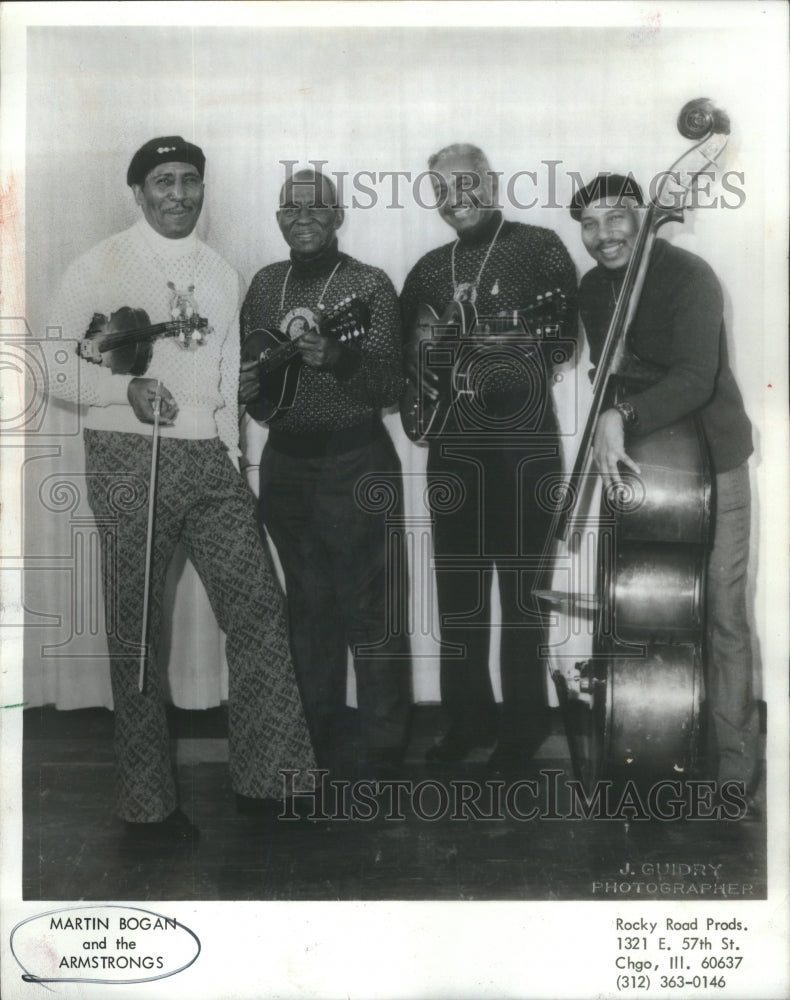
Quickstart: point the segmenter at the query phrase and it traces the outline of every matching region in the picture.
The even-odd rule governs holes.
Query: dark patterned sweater
[[[576,308],[576,270],[566,248],[554,232],[546,228],[506,221],[503,225],[480,276],[475,304],[479,317],[493,317],[505,312],[527,308],[539,295],[558,289],[566,296],[566,311],[561,338],[575,340],[577,331]],[[419,304],[429,304],[440,316],[453,298],[452,255],[455,244],[455,277],[458,284],[476,282],[502,214],[497,212],[480,232],[442,246],[424,255],[408,274],[401,295],[401,317],[406,335],[413,327]],[[499,369],[489,373],[486,383],[486,392],[503,393],[536,391],[533,384],[523,384],[518,367],[504,364]]]
[[[729,365],[723,314],[723,294],[717,278],[707,263],[696,255],[657,238],[653,248],[637,311],[628,334],[628,345],[640,359],[666,368],[666,374],[658,383],[626,397],[639,419],[632,433],[643,435],[673,422],[694,411],[699,411],[716,473],[725,472],[744,462],[752,450],[751,424],[745,412],[741,395]],[[598,266],[583,276],[580,286],[580,313],[589,342],[592,361],[597,364],[614,308],[614,304],[625,270],[611,271]]]
[[[340,363],[334,371],[302,366],[298,391],[292,409],[272,419],[272,426],[292,434],[311,432],[329,432],[362,424],[398,400],[403,385],[400,328],[397,297],[391,282],[383,271],[337,251],[334,245],[317,260],[305,263],[292,258],[263,268],[253,278],[241,311],[241,338],[259,328],[278,329],[283,317],[294,307],[306,307],[315,311],[334,266],[340,260],[340,266],[332,278],[322,299],[328,310],[348,296],[361,298],[370,308],[370,321],[367,336],[352,344],[344,345]],[[290,266],[284,301],[281,309],[281,297]]]

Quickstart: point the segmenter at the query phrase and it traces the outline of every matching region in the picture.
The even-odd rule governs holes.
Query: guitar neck
[[[536,314],[536,310],[532,309],[514,310],[504,314],[492,317],[483,316],[478,319],[478,329],[482,328],[485,332],[495,335],[509,333],[515,331],[523,333],[525,328],[529,336],[535,339],[541,339],[547,329],[556,330],[560,322],[559,317],[555,315],[551,316]]]

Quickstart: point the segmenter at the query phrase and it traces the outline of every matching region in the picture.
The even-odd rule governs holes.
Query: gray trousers
[[[710,750],[717,764],[717,778],[720,783],[729,780],[742,781],[750,791],[757,778],[759,727],[758,715],[752,688],[752,650],[746,598],[748,560],[750,543],[750,488],[747,462],[734,469],[717,475],[715,483],[715,535],[707,571],[707,668],[706,685],[708,708]]]

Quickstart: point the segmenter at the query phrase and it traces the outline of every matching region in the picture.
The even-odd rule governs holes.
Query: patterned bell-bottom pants
[[[219,626],[225,634],[229,677],[229,745],[231,785],[236,792],[253,797],[281,797],[284,789],[280,769],[308,769],[316,766],[291,659],[283,596],[255,520],[255,501],[218,440],[160,439],[150,584],[147,675],[143,694],[138,691],[139,660],[145,580],[145,560],[152,439],[151,435],[85,430],[85,442],[90,504],[101,534],[104,591],[115,720],[118,814],[127,821],[144,822],[163,820],[178,805],[165,709],[166,679],[157,655],[166,572],[178,542],[182,542],[204,585]]]

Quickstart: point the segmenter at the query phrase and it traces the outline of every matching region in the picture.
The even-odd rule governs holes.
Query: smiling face
[[[184,238],[192,232],[196,225],[202,208],[204,193],[203,181],[197,169],[191,164],[178,162],[168,162],[157,165],[146,176],[143,185],[132,185],[135,199],[152,228],[165,237],[175,239]]]
[[[633,251],[639,227],[639,219],[635,200],[630,198],[622,198],[616,201],[609,199],[603,199],[593,202],[582,210],[580,222],[583,243],[591,256],[602,266],[612,270],[627,266]]]
[[[276,217],[283,236],[292,250],[309,257],[318,254],[331,244],[344,219],[343,209],[335,206],[336,196],[329,181],[320,175],[310,175],[296,174],[293,179],[288,181],[281,190],[280,205]]]
[[[486,223],[495,211],[496,195],[494,176],[490,171],[479,169],[468,155],[453,154],[444,157],[435,164],[432,170],[442,178],[432,177],[432,182],[437,201],[437,207],[441,218],[459,234],[468,234]]]

